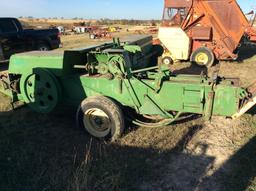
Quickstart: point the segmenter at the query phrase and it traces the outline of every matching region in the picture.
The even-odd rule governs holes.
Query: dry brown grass
[[[62,36],[61,39],[63,46],[62,48],[57,50],[58,51],[62,51],[67,49],[80,48],[84,48],[87,46],[96,45],[94,44],[99,44],[112,41],[112,38],[105,38],[97,39],[93,40],[89,39],[89,34],[87,33],[83,34],[73,35]],[[123,32],[115,33],[112,34],[112,37],[117,37],[122,38],[130,35],[133,33],[129,33],[124,31]]]

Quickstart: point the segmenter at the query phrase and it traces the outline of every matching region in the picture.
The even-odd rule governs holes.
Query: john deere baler
[[[187,113],[202,114],[206,119],[210,119],[213,115],[237,118],[255,105],[256,99],[253,94],[253,86],[249,89],[238,87],[234,81],[218,77],[211,79],[205,76],[189,75],[174,75],[165,64],[157,63],[157,58],[162,54],[162,50],[157,46],[152,45],[152,36],[138,36],[120,43],[118,39],[112,43],[108,43],[79,50],[70,50],[63,53],[51,53],[34,52],[14,55],[11,59],[8,73],[1,77],[2,81],[1,90],[8,95],[15,101],[21,100],[37,112],[47,113],[51,112],[60,104],[68,104],[78,107],[77,120],[89,133],[98,138],[108,137],[114,139],[118,138],[123,132],[125,118],[130,120],[135,124],[147,127],[157,127],[168,125],[180,117]]]

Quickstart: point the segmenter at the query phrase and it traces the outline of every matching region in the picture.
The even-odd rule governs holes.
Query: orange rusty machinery
[[[213,55],[214,59],[212,60],[206,57],[204,61],[202,56],[201,58],[202,64],[211,65],[215,59],[220,60],[235,60],[238,56],[236,53],[237,48],[239,47],[244,38],[244,37],[252,41],[256,41],[256,30],[246,17],[242,11],[236,0],[169,0],[165,0],[165,5],[163,17],[162,27],[178,27],[182,29],[190,39],[188,54],[192,62],[199,62],[195,60],[197,55],[192,54],[200,52],[200,50],[204,50],[204,54],[208,51],[208,56]],[[161,43],[165,45],[165,42]]]
[[[251,13],[252,16],[251,21],[251,26],[247,28],[247,31],[246,32],[249,38],[252,42],[256,42],[256,27],[255,29],[256,21],[256,14],[253,10]]]

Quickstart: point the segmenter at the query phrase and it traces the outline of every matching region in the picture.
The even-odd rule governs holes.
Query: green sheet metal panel
[[[215,90],[214,105],[213,110],[213,114],[216,115],[227,116],[231,116],[237,112],[239,108],[239,93],[241,90],[241,88],[230,86],[219,85]]]
[[[49,68],[53,74],[54,73],[57,77],[62,75],[63,63],[63,53],[55,52],[43,52],[35,51],[33,52],[29,52],[25,53],[17,54],[11,57],[8,72],[11,74],[23,74],[32,73],[33,69],[36,68]]]
[[[167,81],[163,82],[161,90],[157,94],[154,90],[155,82],[151,80],[143,80],[143,82],[138,80],[130,80],[131,86],[132,84],[132,89],[130,89],[125,85],[129,83],[127,79],[122,82],[119,80],[109,80],[104,78],[96,77],[90,77],[85,75],[85,76],[76,77],[66,78],[61,79],[65,101],[65,102],[69,102],[72,100],[77,103],[79,103],[84,99],[89,96],[99,95],[103,95],[114,99],[126,106],[134,107],[138,106],[139,108],[145,101],[145,95],[149,96],[159,107],[167,111],[179,111],[196,113],[201,114],[203,113],[204,105],[203,101],[205,89],[210,89],[210,87],[205,83],[200,84],[196,83],[185,84],[181,83],[176,83]],[[132,98],[131,93],[135,94],[135,100]]]

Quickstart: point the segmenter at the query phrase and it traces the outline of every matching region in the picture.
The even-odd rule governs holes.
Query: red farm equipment
[[[207,66],[211,66],[215,60],[236,60],[238,57],[236,49],[237,50],[245,39],[256,42],[256,30],[253,26],[253,20],[251,24],[242,11],[236,0],[165,0],[165,4],[163,16],[162,24],[159,30],[159,40],[166,50],[163,56],[163,62],[167,64],[173,61],[182,60],[188,60],[199,65]]]
[[[99,28],[95,30],[91,30],[89,33],[89,38],[92,39],[99,39],[103,38],[110,39],[112,38],[111,32],[107,29],[109,28]]]

